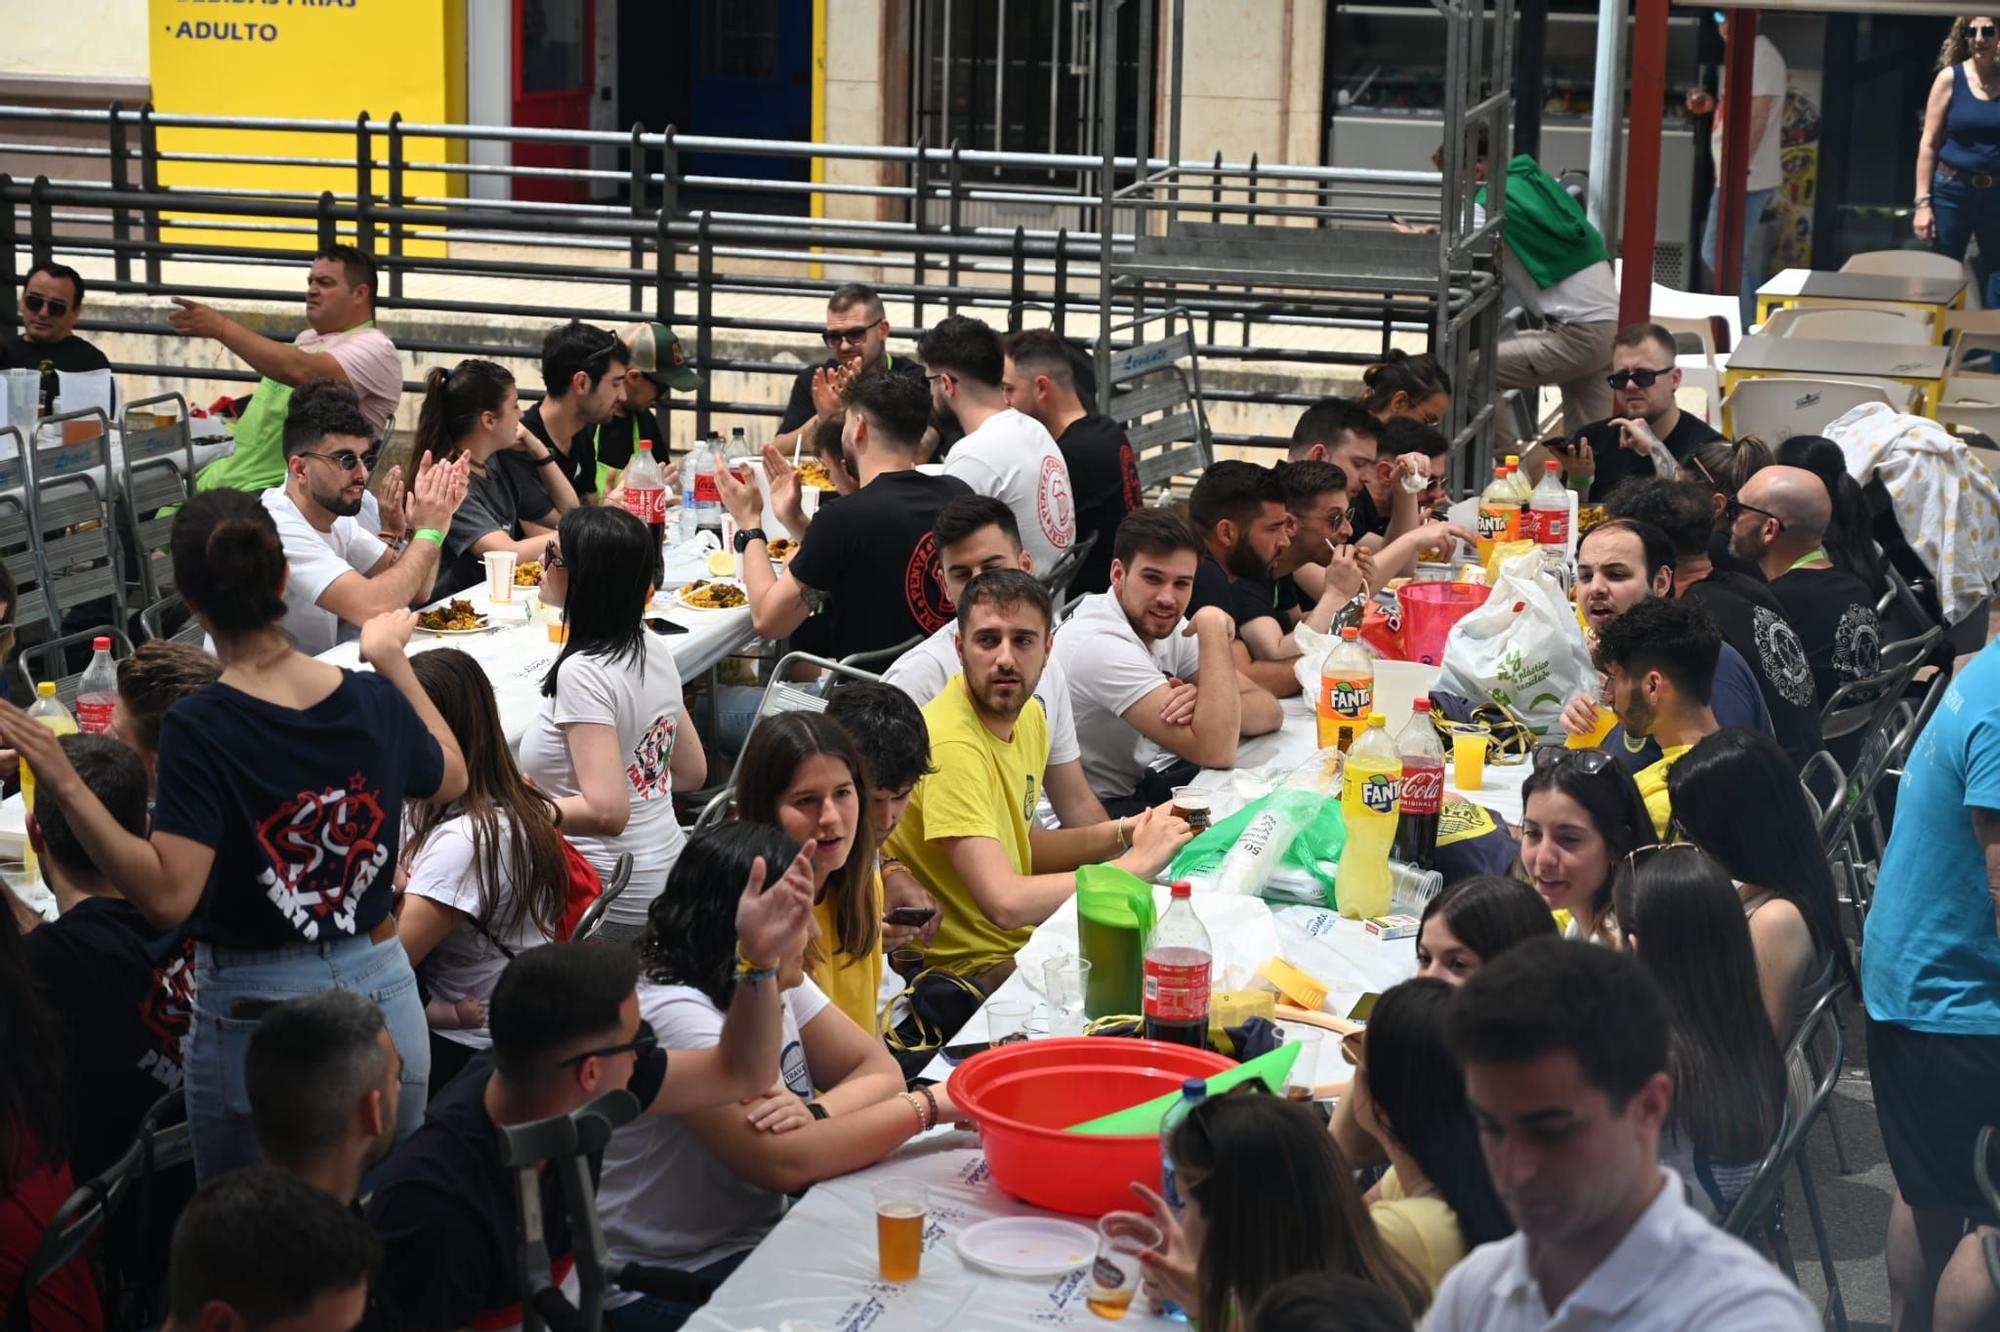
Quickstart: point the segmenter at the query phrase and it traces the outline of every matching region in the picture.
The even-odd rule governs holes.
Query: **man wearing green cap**
[[[618,504],[617,489],[637,447],[649,447],[656,461],[667,471],[670,489],[677,479],[670,466],[668,438],[653,408],[672,389],[690,391],[701,387],[702,379],[689,362],[688,348],[673,330],[663,324],[650,322],[628,325],[618,334],[626,349],[625,398],[609,420],[593,428],[593,444],[598,466],[598,489],[605,504]]]

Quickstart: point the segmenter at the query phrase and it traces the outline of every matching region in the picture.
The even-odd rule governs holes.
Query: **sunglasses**
[[[1651,387],[1660,378],[1672,372],[1672,367],[1656,369],[1642,367],[1628,370],[1617,371],[1607,376],[1606,383],[1615,390],[1623,390],[1629,385],[1635,384],[1642,389]]]
[[[859,345],[863,343],[868,333],[878,326],[876,321],[839,329],[826,329],[821,336],[826,346],[833,349],[848,343]]]
[[[379,455],[377,449],[362,453],[349,449],[343,449],[331,453],[308,451],[301,451],[300,456],[311,457],[330,462],[342,471],[350,471],[360,467],[372,472]]]
[[[659,1039],[651,1024],[642,1018],[633,1040],[616,1045],[587,1051],[560,1061],[559,1067],[566,1067],[579,1064],[586,1060],[594,1058],[602,1059],[628,1053],[643,1061],[659,1046]]]
[[[1625,862],[1628,868],[1636,871],[1642,862],[1641,857],[1648,861],[1657,853],[1670,850],[1694,850],[1690,843],[1675,841],[1654,843],[1636,847],[1626,855]]]
[[[1972,40],[1981,40],[1993,38],[2000,29],[1991,24],[1976,24],[1967,26],[1966,32]]]
[[[1782,532],[1787,524],[1779,516],[1768,510],[1744,503],[1737,498],[1732,497],[1725,503],[1724,520],[1732,526],[1745,511],[1755,513],[1776,523]]]
[[[51,315],[59,318],[68,313],[72,307],[67,300],[47,298],[35,293],[28,293],[23,296],[24,307],[31,313],[41,313],[45,311]]]
[[[1614,756],[1607,751],[1570,749],[1554,745],[1543,745],[1533,751],[1532,772],[1539,773],[1551,770],[1568,762],[1587,775],[1595,775],[1602,772],[1613,760]]]

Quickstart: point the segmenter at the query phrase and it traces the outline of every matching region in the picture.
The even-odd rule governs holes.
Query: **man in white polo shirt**
[[[1033,558],[1025,553],[1014,516],[1006,504],[989,496],[961,496],[944,504],[932,526],[946,594],[954,605],[974,576],[996,569],[1013,569],[1033,573]],[[1102,824],[1108,817],[1084,775],[1073,719],[1067,677],[1051,657],[1033,693],[1041,701],[1049,723],[1049,753],[1042,786],[1061,826],[1072,828]],[[909,695],[920,707],[930,702],[962,668],[956,641],[956,620],[943,626],[898,658],[885,673],[884,680]]]
[[[1483,967],[1464,988],[1447,1017],[1447,1040],[1464,1069],[1466,1091],[1495,1188],[1518,1228],[1514,1235],[1478,1247],[1447,1273],[1428,1318],[1432,1332],[1511,1332],[1515,1329],[1620,1329],[1624,1332],[1780,1332],[1821,1328],[1820,1320],[1794,1285],[1749,1246],[1713,1225],[1687,1203],[1683,1180],[1659,1163],[1659,1141],[1675,1090],[1667,1066],[1669,1024],[1666,1000],[1634,956],[1591,944],[1548,937],[1519,945]]]
[[[452,463],[432,464],[419,459],[408,502],[409,542],[398,554],[381,537],[402,538],[405,518],[397,504],[383,511],[384,533],[371,532],[357,522],[368,477],[371,426],[350,388],[325,380],[301,386],[291,396],[282,436],[285,484],[264,492],[261,500],[277,526],[288,564],[285,629],[299,651],[315,655],[359,634],[359,627],[372,616],[427,600],[438,571],[443,535],[467,490],[469,454]]]

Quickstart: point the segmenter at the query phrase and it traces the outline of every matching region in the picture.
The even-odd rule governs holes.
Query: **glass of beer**
[[[1134,1212],[1114,1211],[1101,1218],[1098,1224],[1098,1245],[1092,1267],[1087,1306],[1095,1315],[1112,1320],[1123,1320],[1140,1287],[1143,1276],[1142,1252],[1160,1247],[1165,1240],[1158,1226],[1146,1216]]]
[[[1207,789],[1188,786],[1174,787],[1171,811],[1172,816],[1185,820],[1196,835],[1206,831],[1212,824],[1211,807],[1212,793]]]
[[[893,1178],[875,1186],[873,1193],[876,1214],[880,1278],[884,1281],[913,1281],[919,1274],[927,1212],[927,1186],[920,1181]]]

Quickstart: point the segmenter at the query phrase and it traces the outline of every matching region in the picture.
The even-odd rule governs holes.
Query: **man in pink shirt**
[[[401,396],[403,377],[399,356],[391,340],[375,325],[376,268],[370,255],[351,246],[335,245],[320,250],[309,270],[306,305],[308,328],[289,343],[262,336],[205,304],[176,296],[170,319],[181,334],[217,341],[264,376],[234,428],[235,452],[210,464],[198,477],[197,488],[204,491],[225,486],[258,493],[285,483],[282,434],[292,389],[313,380],[329,378],[353,388],[363,414],[376,429],[378,440],[386,436]]]

